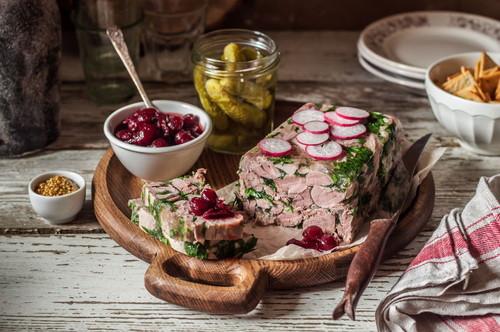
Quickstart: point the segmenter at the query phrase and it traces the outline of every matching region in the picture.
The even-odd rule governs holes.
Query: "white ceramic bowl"
[[[445,81],[447,76],[460,71],[460,67],[464,66],[473,68],[480,56],[480,52],[472,52],[455,55],[438,60],[429,67],[426,74],[425,86],[428,97],[434,114],[442,126],[446,128],[449,132],[458,137],[461,145],[465,148],[479,154],[490,155],[500,155],[500,104],[496,103],[483,103],[464,99],[451,94],[440,88],[439,85]],[[489,53],[490,57],[499,64],[500,62],[500,53]]]
[[[73,220],[82,208],[85,200],[86,185],[83,177],[76,173],[68,171],[59,170],[41,174],[33,178],[28,185],[28,189],[30,201],[35,212],[52,224],[62,224]],[[43,196],[36,193],[35,190],[36,186],[41,182],[46,180],[51,177],[57,175],[64,176],[77,184],[79,189],[71,193],[60,196]]]
[[[197,107],[187,103],[177,101],[161,100],[157,100],[152,102],[161,112],[168,113],[177,113],[182,115],[190,113],[198,116],[203,129],[203,133],[191,141],[178,145],[158,148],[138,146],[126,143],[120,140],[114,136],[114,130],[119,123],[138,109],[145,106],[142,102],[135,103],[121,108],[112,113],[106,120],[104,124],[104,133],[110,144],[114,152],[126,169],[136,176],[143,179],[151,181],[161,181],[168,180],[183,175],[192,167],[199,157],[212,130],[212,123],[210,118],[204,111]]]

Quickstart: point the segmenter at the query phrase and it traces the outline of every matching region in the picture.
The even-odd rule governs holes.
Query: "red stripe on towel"
[[[500,326],[495,318],[495,315],[488,314],[483,316],[445,316],[441,317],[444,323],[453,331],[479,332],[500,331]]]
[[[498,248],[499,246],[498,238],[500,238],[500,215],[495,215],[495,220],[471,232],[468,236],[470,238],[466,241],[458,229],[453,230],[449,235],[424,247],[421,251],[410,264],[408,270],[421,265],[430,260],[440,259],[452,256],[456,256],[461,249],[469,249],[466,251],[470,251],[472,256],[477,258]]]

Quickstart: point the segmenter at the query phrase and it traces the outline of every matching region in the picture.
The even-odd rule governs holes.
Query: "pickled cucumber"
[[[218,80],[214,79],[210,79],[206,81],[205,86],[206,91],[210,99],[218,105],[230,118],[239,123],[252,126],[255,128],[261,128],[264,126],[267,116],[265,112],[250,104],[238,101],[237,99],[224,90]]]
[[[240,53],[240,46],[235,43],[228,43],[224,48],[222,58],[226,62],[225,66],[227,73],[234,73],[237,69],[237,62],[246,61],[244,55]],[[238,77],[227,78],[227,84],[231,85],[233,89],[240,89],[241,83]]]
[[[215,129],[224,130],[228,128],[228,117],[224,113],[217,105],[213,105],[210,101],[204,86],[203,79],[204,81],[202,68],[201,70],[198,66],[194,68],[194,82],[195,88],[198,94],[200,102],[205,111],[208,113],[213,121]]]
[[[246,47],[241,48],[240,53],[245,59],[245,61],[251,61],[255,60],[260,59],[262,58],[262,54],[255,48],[246,46]]]
[[[220,80],[221,86],[228,92],[233,95],[236,95],[242,98],[246,101],[254,105],[258,108],[262,110],[267,109],[271,105],[273,98],[272,94],[264,87],[260,85],[250,81],[246,81],[241,84],[237,85],[233,83],[231,79],[225,78]]]
[[[246,60],[244,56],[240,51],[240,47],[238,44],[234,43],[229,43],[224,47],[223,54],[223,60],[229,63],[226,65],[231,65],[232,62],[233,64],[232,71],[234,71],[234,64],[235,62],[246,61]]]

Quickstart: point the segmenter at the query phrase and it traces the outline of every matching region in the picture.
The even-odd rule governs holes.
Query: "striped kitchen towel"
[[[405,272],[376,310],[376,319],[378,331],[500,331],[500,174],[490,178],[481,177],[474,196],[464,209],[454,209],[442,219],[441,223],[423,248],[410,264]]]

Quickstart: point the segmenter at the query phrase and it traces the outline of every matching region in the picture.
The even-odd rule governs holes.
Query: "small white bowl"
[[[140,102],[123,107],[112,113],[106,120],[104,124],[104,133],[110,144],[114,152],[126,169],[136,176],[143,179],[151,181],[161,181],[168,180],[183,175],[192,167],[199,157],[212,130],[212,123],[210,118],[204,111],[197,107],[187,103],[177,101],[163,100],[157,100],[152,102],[158,110],[165,113],[175,113],[183,115],[191,113],[199,117],[203,129],[203,133],[191,141],[178,145],[158,148],[152,147],[146,147],[129,144],[120,140],[114,136],[114,130],[123,120],[140,108],[144,107],[144,103]]]
[[[439,86],[445,81],[447,76],[459,72],[461,66],[474,68],[474,64],[478,61],[481,52],[473,52],[454,55],[438,60],[429,67],[426,74],[425,85],[426,90],[434,115],[443,127],[451,133],[459,138],[460,144],[465,148],[479,154],[486,155],[500,155],[500,104],[496,103],[482,103],[461,98],[445,91]],[[495,62],[500,63],[500,53],[487,53]]]
[[[68,171],[58,170],[41,174],[35,177],[29,182],[28,189],[30,201],[35,212],[52,224],[62,224],[73,220],[82,208],[85,200],[86,185],[83,177],[76,173]],[[44,181],[51,177],[57,175],[64,176],[77,184],[79,188],[75,191],[65,195],[57,196],[46,196],[40,195],[35,192],[36,187],[39,183]]]

